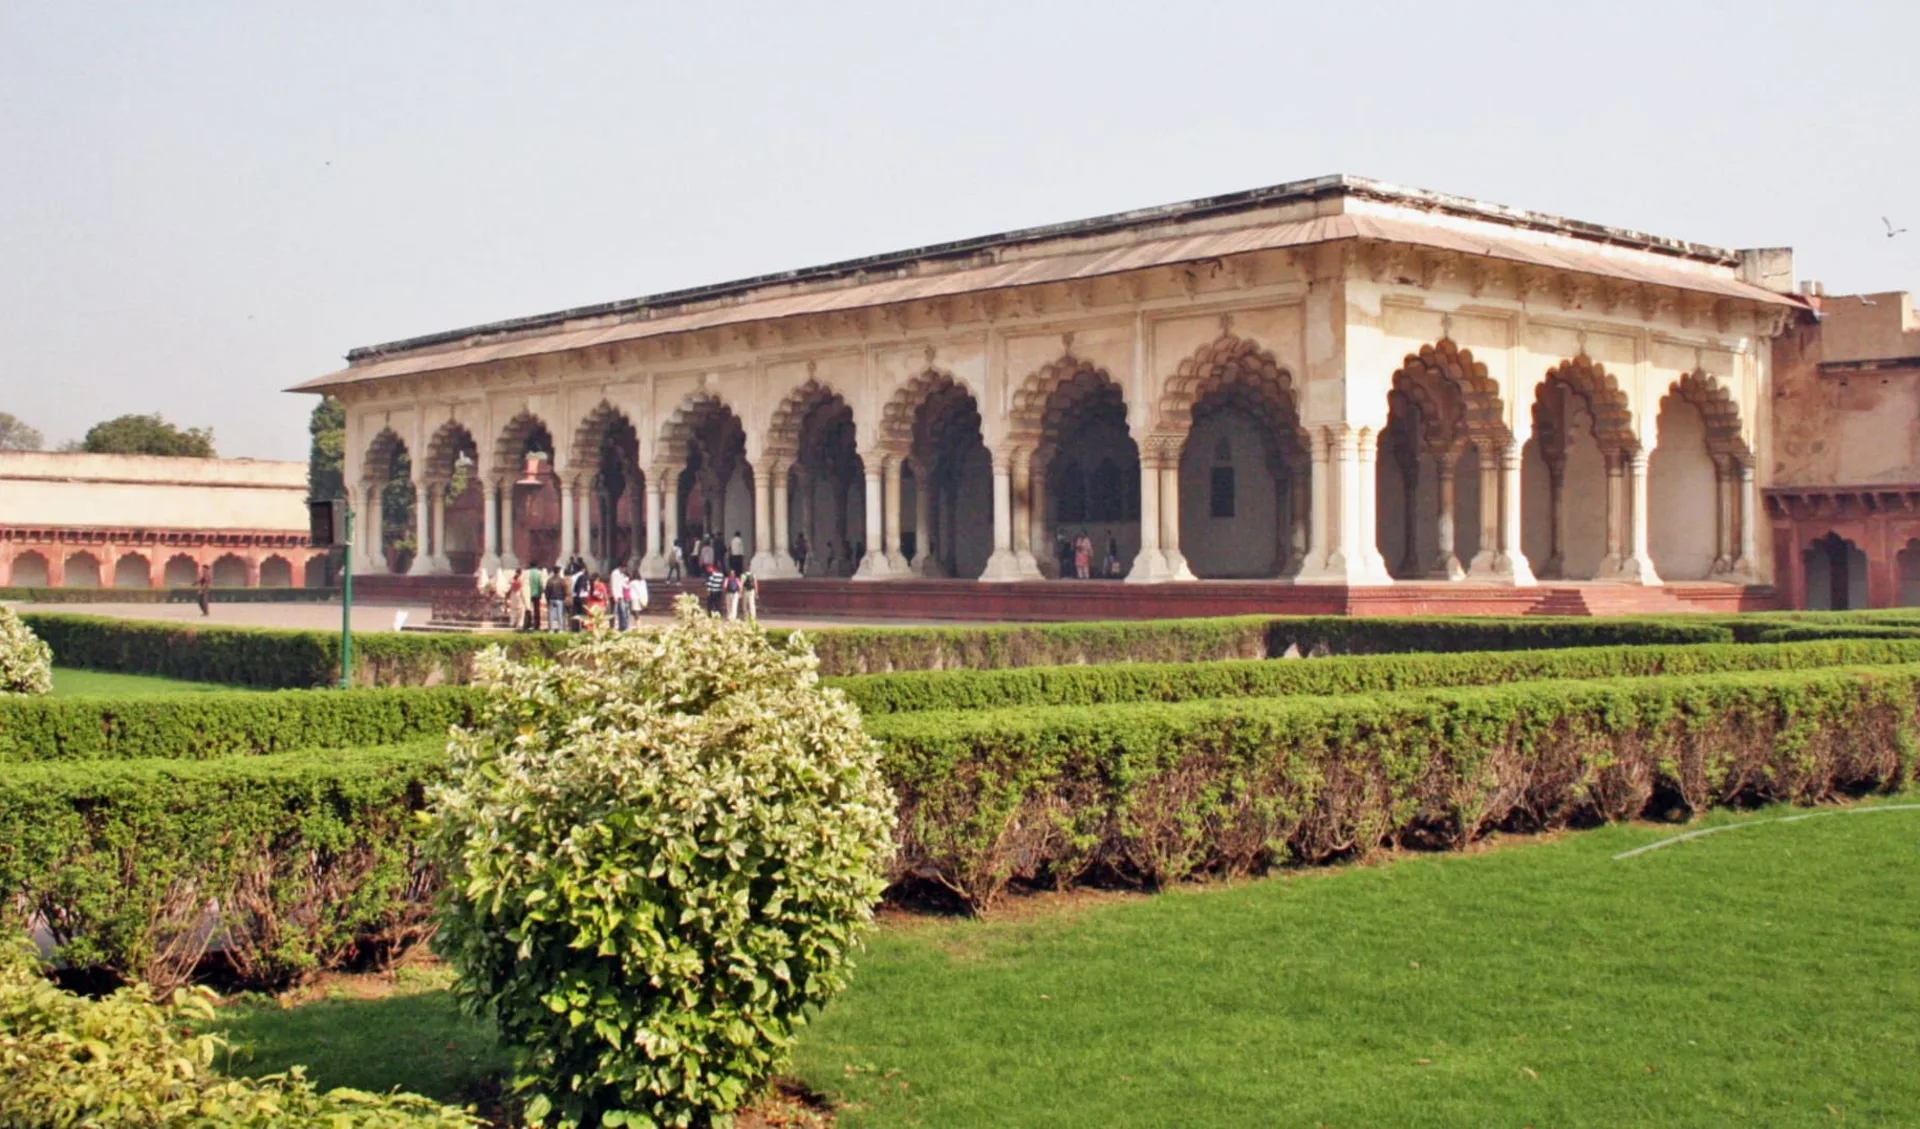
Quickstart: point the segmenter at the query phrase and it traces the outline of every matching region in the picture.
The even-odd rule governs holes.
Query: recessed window
[[[1235,472],[1233,466],[1216,466],[1211,469],[1210,490],[1210,517],[1217,519],[1235,517]]]

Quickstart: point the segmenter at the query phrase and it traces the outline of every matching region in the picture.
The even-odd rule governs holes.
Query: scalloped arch
[[[1736,459],[1743,465],[1751,465],[1753,458],[1752,452],[1742,437],[1739,411],[1728,390],[1721,386],[1715,377],[1697,368],[1673,382],[1664,398],[1676,398],[1693,405],[1699,410],[1706,425],[1707,446],[1710,454]]]
[[[1556,382],[1582,398],[1592,419],[1591,433],[1603,452],[1630,454],[1639,450],[1640,442],[1633,426],[1632,413],[1625,393],[1602,365],[1581,354],[1552,368],[1535,388],[1533,408],[1536,434],[1542,432],[1544,395]]]
[[[410,453],[404,440],[393,429],[383,427],[368,444],[365,458],[362,464],[362,482],[367,485],[381,485],[389,481],[394,458],[401,453]]]
[[[702,429],[715,423],[738,428],[742,426],[738,415],[722,397],[711,391],[701,390],[689,394],[661,425],[656,458],[661,464],[685,466],[697,434]]]
[[[521,411],[508,421],[497,438],[490,470],[495,479],[518,477],[524,459],[533,440],[544,434],[550,447],[554,441],[552,431],[541,417],[529,411]],[[548,454],[556,454],[549,449]]]
[[[448,419],[438,427],[428,444],[425,469],[427,478],[435,482],[444,482],[452,478],[457,457],[464,452],[477,460],[478,456],[477,442],[467,427],[456,420]]]
[[[575,433],[571,456],[572,467],[585,469],[596,468],[600,465],[601,454],[608,440],[622,434],[633,438],[637,458],[637,430],[628,414],[604,399],[582,420]]]
[[[848,405],[845,397],[828,383],[809,376],[807,380],[787,394],[776,408],[768,425],[765,450],[768,456],[789,459],[797,458],[801,450],[808,418],[821,406],[837,401],[843,406]]]
[[[1504,411],[1497,384],[1487,375],[1486,366],[1473,358],[1470,350],[1459,348],[1451,339],[1443,338],[1406,355],[1400,368],[1393,374],[1392,387],[1422,409],[1422,438],[1434,447],[1453,448],[1484,442],[1502,447],[1513,435],[1504,422]]]

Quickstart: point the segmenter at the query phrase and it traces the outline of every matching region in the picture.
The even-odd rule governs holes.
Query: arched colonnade
[[[604,399],[573,422],[520,410],[488,436],[453,418],[423,430],[418,459],[395,429],[378,429],[358,459],[361,565],[429,574],[549,564],[578,554],[597,568],[625,560],[660,575],[668,546],[719,536],[723,554],[737,536],[761,576],[1017,579],[1084,576],[1167,582],[1195,578],[1352,577],[1351,557],[1382,581],[1751,580],[1755,553],[1754,464],[1734,401],[1710,374],[1686,372],[1652,406],[1636,406],[1604,365],[1576,355],[1538,375],[1523,427],[1471,351],[1443,338],[1407,355],[1386,384],[1384,427],[1307,423],[1296,377],[1257,341],[1225,333],[1184,359],[1143,406],[1129,405],[1124,381],[1068,347],[1010,388],[1003,419],[988,427],[977,387],[932,365],[896,388],[863,425],[846,389],[810,373],[766,408],[734,402],[711,386],[689,393],[654,424]]]

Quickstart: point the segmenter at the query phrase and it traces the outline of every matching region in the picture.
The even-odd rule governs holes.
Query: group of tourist
[[[1125,568],[1120,558],[1120,549],[1118,539],[1111,531],[1107,532],[1106,553],[1096,572],[1094,566],[1095,545],[1086,530],[1082,529],[1077,535],[1069,538],[1064,530],[1057,533],[1055,547],[1060,577],[1065,578],[1089,579],[1096,578],[1119,579],[1124,576]]]
[[[647,609],[650,598],[647,582],[636,570],[632,572],[617,564],[608,576],[589,569],[578,554],[565,563],[546,568],[537,566],[480,575],[480,587],[500,599],[514,630],[556,632],[584,630],[596,622],[604,622],[618,631],[631,630],[637,617]]]

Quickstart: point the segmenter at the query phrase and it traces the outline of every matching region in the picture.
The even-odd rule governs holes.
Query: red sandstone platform
[[[864,582],[836,580],[765,580],[761,604],[762,614],[871,620],[897,619],[1014,622],[1174,618],[1250,614],[1335,615],[1621,615],[1778,610],[1786,606],[1775,588],[1717,583],[1682,583],[1648,587],[1599,583],[1555,584],[1524,588],[1469,584],[1413,583],[1366,587],[1306,585],[1266,581],[1212,581],[1143,585],[1112,581],[1038,581],[1004,584],[943,580]],[[431,603],[433,596],[472,590],[471,577],[362,576],[355,579],[355,600],[373,603]],[[654,584],[656,603],[664,606],[662,585]]]

